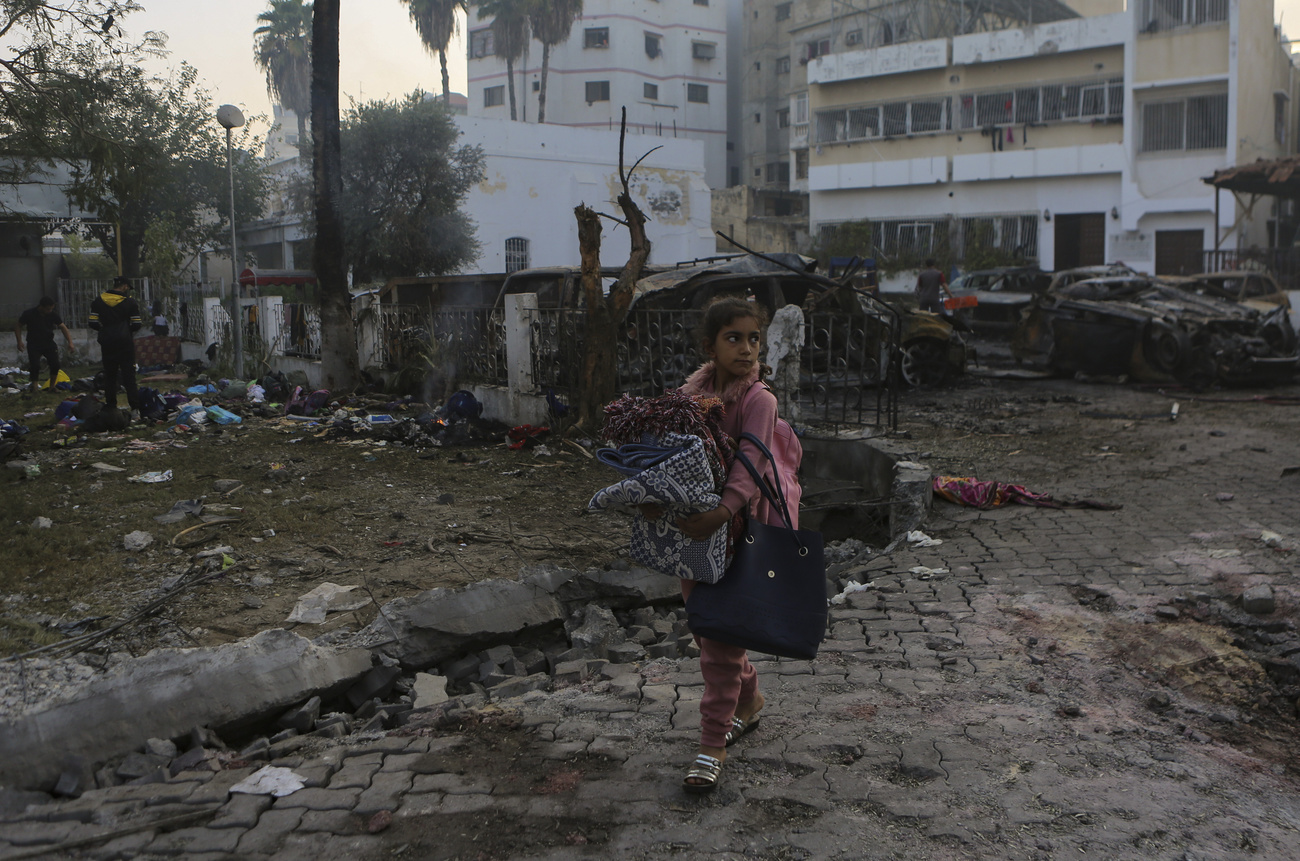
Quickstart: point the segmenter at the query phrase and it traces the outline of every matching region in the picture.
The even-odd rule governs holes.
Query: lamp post
[[[244,375],[243,358],[243,320],[236,237],[234,184],[233,169],[232,129],[243,126],[246,120],[239,107],[227,104],[219,107],[216,113],[217,120],[226,129],[227,159],[230,194],[232,283],[233,310],[231,314],[234,347],[234,373],[236,378],[242,380]]]

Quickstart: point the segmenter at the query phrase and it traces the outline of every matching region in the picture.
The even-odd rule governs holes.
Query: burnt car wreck
[[[1199,390],[1217,385],[1262,385],[1289,381],[1297,367],[1297,339],[1285,306],[1268,310],[1209,295],[1201,295],[1149,276],[1125,276],[1089,279],[1048,291],[1028,306],[1013,337],[1012,352],[1017,361],[1044,364],[1055,373],[1129,377],[1146,382],[1177,382]]]

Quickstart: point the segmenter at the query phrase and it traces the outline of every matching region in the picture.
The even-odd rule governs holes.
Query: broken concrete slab
[[[292,632],[274,629],[236,643],[215,647],[156,651],[123,663],[36,711],[0,720],[0,783],[13,788],[51,790],[68,755],[102,762],[140,748],[148,738],[176,738],[196,726],[223,726],[266,717],[316,693],[333,691],[369,670],[372,657],[362,649],[333,650],[319,647]]]
[[[450,698],[447,692],[447,678],[426,673],[416,673],[412,687],[413,707],[417,709],[433,707],[444,703]]]

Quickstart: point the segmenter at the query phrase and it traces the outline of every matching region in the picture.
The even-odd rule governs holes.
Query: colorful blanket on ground
[[[1102,510],[1119,510],[1123,506],[1090,500],[1065,501],[1055,499],[1049,494],[1032,491],[1022,486],[989,480],[985,481],[967,477],[937,476],[933,480],[933,492],[942,498],[958,504],[985,509],[989,509],[1009,504],[1019,504],[1060,509],[1073,508],[1088,508]]]

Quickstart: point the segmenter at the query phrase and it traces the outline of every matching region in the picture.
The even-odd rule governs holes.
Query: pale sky
[[[268,0],[141,0],[145,10],[131,15],[123,22],[127,35],[138,35],[150,29],[168,34],[168,59],[147,64],[151,70],[160,73],[185,61],[196,68],[215,105],[234,103],[249,116],[272,113],[264,75],[253,62],[254,31],[258,25],[256,15],[269,8]],[[398,0],[342,0],[340,28],[340,102],[346,108],[349,97],[370,99],[401,96],[418,88],[441,93],[441,76],[438,58],[426,52],[408,15],[406,5]],[[452,91],[464,93],[466,89],[465,51],[463,36],[453,44],[448,57]]]

